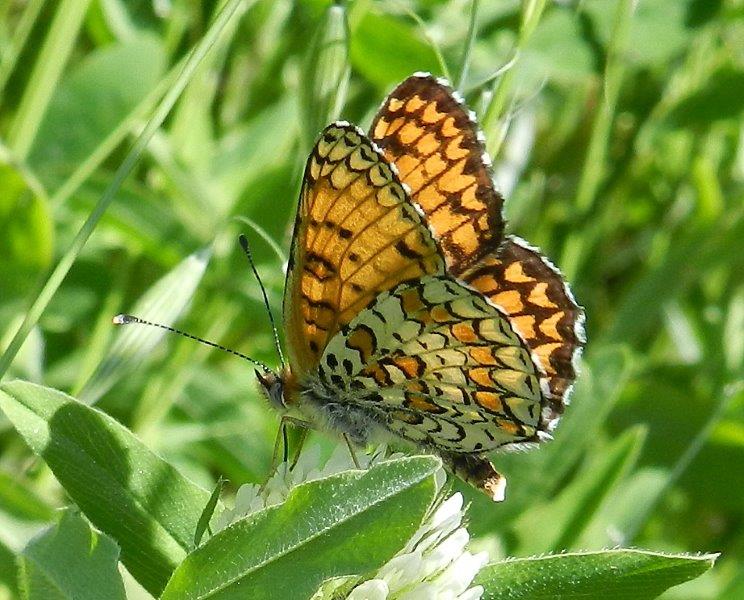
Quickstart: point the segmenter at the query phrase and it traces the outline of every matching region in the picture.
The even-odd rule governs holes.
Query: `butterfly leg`
[[[503,501],[505,496],[506,478],[497,472],[489,460],[483,456],[467,454],[460,454],[441,452],[440,456],[445,466],[455,475],[487,495],[494,501]]]
[[[303,433],[297,452],[292,464],[289,468],[291,470],[296,464],[299,458],[300,451],[305,439],[307,430],[312,428],[312,424],[308,421],[303,420],[283,413],[280,419],[279,428],[275,439],[274,446],[269,474],[267,478],[267,482],[275,472],[279,465],[279,447],[283,446],[283,462],[287,462],[288,456],[287,424],[291,424],[302,429],[306,433]]]
[[[359,462],[353,445],[347,433],[342,434],[345,441],[351,457],[354,464],[357,469],[361,469],[361,466]]]
[[[294,457],[289,467],[289,470],[292,471],[296,466],[298,462],[307,437],[310,430],[309,423],[303,422],[308,426],[298,426],[300,430],[299,436],[300,435],[299,439],[297,442],[297,446]]]

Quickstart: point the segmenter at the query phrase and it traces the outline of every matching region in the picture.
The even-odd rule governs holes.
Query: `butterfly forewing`
[[[404,81],[388,96],[371,126],[370,136],[383,150],[387,158],[397,166],[401,180],[410,188],[411,197],[424,211],[428,224],[436,233],[451,273],[458,275],[467,267],[498,246],[503,237],[502,198],[493,186],[489,159],[473,115],[445,82],[427,74],[417,74]]]
[[[358,128],[339,121],[323,131],[310,156],[306,167],[295,229],[285,292],[284,310],[291,364],[297,376],[309,372],[317,362],[329,339],[374,299],[377,294],[405,280],[419,278],[427,274],[443,272],[444,264],[433,238],[389,163]]]

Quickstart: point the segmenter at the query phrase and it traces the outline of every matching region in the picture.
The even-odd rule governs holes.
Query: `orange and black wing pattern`
[[[431,228],[437,236],[450,272],[457,276],[488,253],[495,251],[503,238],[502,198],[492,184],[491,164],[473,114],[445,81],[428,74],[415,74],[404,81],[386,98],[370,129],[370,138],[382,148],[386,158],[397,167],[401,181],[409,187],[412,200],[421,207]]]
[[[321,134],[307,162],[295,226],[284,298],[284,313],[291,369],[300,377],[314,369],[329,339],[381,293],[404,281],[444,272],[444,263],[433,237],[397,176],[394,168],[360,129],[345,122],[338,122],[328,126]]]
[[[533,355],[546,374],[548,409],[543,416],[543,426],[549,430],[563,411],[572,385],[577,375],[576,363],[585,343],[583,310],[576,302],[558,269],[535,249],[521,239],[508,236],[497,253],[488,255],[461,276],[463,280],[488,298],[507,315],[511,325],[529,347]]]

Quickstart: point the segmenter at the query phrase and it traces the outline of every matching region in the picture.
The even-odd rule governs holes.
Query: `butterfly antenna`
[[[278,331],[270,306],[267,293],[254,262],[246,235],[240,234],[239,239],[240,244],[246,256],[254,275],[258,282],[262,295],[265,307],[268,314],[274,338],[275,347],[283,370],[285,366],[285,359],[281,348]]]
[[[236,356],[245,360],[261,368],[267,374],[273,373],[267,365],[240,352],[172,327],[158,323],[153,322],[128,314],[119,314],[112,319],[113,324],[118,325],[137,324],[160,328],[166,331],[177,334],[196,341],[207,346],[217,349]]]

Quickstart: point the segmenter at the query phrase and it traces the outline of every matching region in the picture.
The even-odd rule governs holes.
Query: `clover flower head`
[[[427,599],[454,600],[478,600],[484,589],[480,586],[470,586],[475,576],[488,560],[487,552],[472,554],[466,550],[470,535],[462,524],[464,514],[462,494],[456,493],[442,503],[424,523],[399,553],[379,569],[372,578],[355,587],[348,596],[348,600],[423,600]]]

